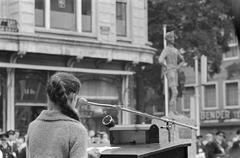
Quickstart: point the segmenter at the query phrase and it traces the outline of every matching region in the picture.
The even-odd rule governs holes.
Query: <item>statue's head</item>
[[[167,32],[165,36],[165,40],[168,42],[173,44],[175,39],[175,36],[173,31],[169,32]]]

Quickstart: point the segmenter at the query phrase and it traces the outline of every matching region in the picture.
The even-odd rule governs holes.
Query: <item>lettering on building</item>
[[[217,110],[213,111],[204,111],[200,113],[200,115],[201,121],[216,120],[227,120],[236,119],[240,119],[240,110]]]

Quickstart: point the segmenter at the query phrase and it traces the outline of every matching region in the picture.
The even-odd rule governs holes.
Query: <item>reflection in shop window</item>
[[[79,78],[82,82],[82,86],[80,92],[80,96],[84,97],[91,101],[99,103],[111,104],[116,105],[120,103],[119,96],[119,91],[117,85],[117,84],[114,79],[110,78],[99,78],[95,76],[94,76],[83,79]],[[106,128],[102,123],[103,116],[110,115],[113,117],[116,122],[117,125],[118,121],[118,111],[115,109],[96,106],[82,105],[84,106],[79,106],[78,110],[82,121],[87,128],[88,130],[101,131],[106,131]]]
[[[22,135],[25,135],[27,132],[28,125],[34,120],[36,119],[41,112],[43,110],[47,108],[43,106],[15,106],[15,129],[19,130]]]
[[[45,89],[47,81],[47,72],[43,71],[37,71],[17,70],[16,73],[16,78],[15,87],[16,91],[15,96],[16,102],[35,103],[45,103],[46,101],[46,93]]]
[[[126,2],[117,2],[116,5],[116,24],[117,32],[117,36],[122,36],[126,37],[127,35],[127,17],[126,13],[127,15],[126,4],[127,6]]]
[[[15,128],[21,132],[21,134],[26,134],[27,128],[30,122],[32,122],[40,113],[43,109],[47,108],[43,105],[46,105],[47,100],[46,95],[46,88],[48,77],[49,76],[51,72],[43,71],[31,70],[27,70],[17,69],[15,72],[15,102],[16,100],[14,111],[15,109],[14,117],[15,115]]]
[[[43,27],[44,25],[44,19],[45,21],[44,14],[45,16],[44,11],[44,0],[35,0],[35,26]]]
[[[56,29],[60,29],[76,31],[76,10],[75,6],[76,6],[75,0],[51,0],[50,3],[51,8],[50,15],[50,27]]]
[[[99,131],[106,131],[107,128],[102,124],[102,119],[107,115],[111,115],[113,118],[116,124],[118,124],[118,112],[116,109],[100,107],[85,105],[83,105],[78,107],[79,108],[78,110],[80,115],[81,121],[86,127],[88,130]],[[115,100],[116,101],[112,100],[113,101],[107,100],[88,100],[90,101],[107,104],[110,104],[117,105],[119,101]]]
[[[82,32],[92,32],[92,0],[82,0]]]

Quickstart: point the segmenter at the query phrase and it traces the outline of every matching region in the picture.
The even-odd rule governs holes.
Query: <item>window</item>
[[[235,46],[230,46],[230,50],[224,54],[224,59],[235,58],[237,58],[239,55],[239,46],[237,45]]]
[[[92,1],[90,0],[82,0],[82,32],[92,32]]]
[[[21,134],[25,135],[26,133],[27,135],[27,129],[29,124],[38,117],[42,110],[46,110],[48,108],[44,106],[15,106],[14,110],[15,112],[15,128],[19,130]],[[22,119],[19,119],[20,118]]]
[[[193,97],[194,97],[195,92],[195,88],[193,87],[185,87],[185,88],[183,92],[183,110],[186,111],[190,110],[190,98]]]
[[[15,105],[14,109],[15,113],[15,128],[19,130],[20,132],[21,133],[26,134],[29,123],[33,121],[39,115],[41,111],[47,108],[46,105],[45,107],[47,101],[46,90],[45,92],[48,78],[52,72],[43,71],[37,70],[29,70],[17,69],[15,72]]]
[[[51,5],[50,20],[50,26],[51,28],[69,30],[76,30],[76,17],[75,0],[51,0],[50,7]]]
[[[43,27],[45,25],[44,22],[45,18],[44,17],[45,13],[44,15],[44,0],[35,0],[35,24],[36,26]]]
[[[127,6],[126,2],[117,2],[116,5],[116,26],[117,36],[119,36],[126,37],[127,35]]]
[[[213,107],[213,109],[217,107],[217,100],[216,85],[214,84],[210,84],[212,85],[205,85],[204,88],[203,94],[204,98],[203,96],[204,101],[203,99],[204,104],[204,108],[208,109],[212,109]]]
[[[49,29],[58,30],[75,31],[82,32],[91,33],[95,30],[93,30],[93,25],[95,24],[95,20],[93,19],[93,15],[95,12],[95,5],[94,0],[35,0],[35,26]]]
[[[239,96],[238,89],[238,82],[226,82],[225,85],[225,92],[224,90],[225,94],[224,98],[225,100],[225,106],[228,107],[232,107],[236,106],[235,107],[239,105],[239,101],[238,94]]]
[[[15,98],[16,104],[27,103],[44,103],[47,101],[45,89],[46,89],[47,79],[47,73],[43,71],[30,71],[22,70],[18,69],[20,70],[16,70],[15,85]]]
[[[237,37],[232,33],[230,36],[231,36],[231,39],[229,40],[229,44],[228,44],[230,49],[229,51],[223,54],[223,59],[225,60],[238,59],[239,53],[239,49]]]

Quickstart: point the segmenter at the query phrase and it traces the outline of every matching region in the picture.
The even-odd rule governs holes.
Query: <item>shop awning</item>
[[[8,63],[0,62],[0,68],[12,68],[27,69],[40,70],[53,71],[57,71],[74,72],[86,73],[93,74],[99,74],[116,75],[132,75],[136,72],[128,71],[114,70],[100,69],[96,69],[80,68],[68,67],[52,66],[38,65],[24,64],[12,63]]]

